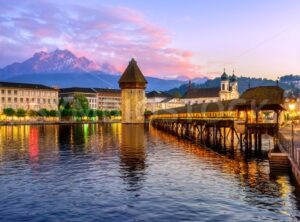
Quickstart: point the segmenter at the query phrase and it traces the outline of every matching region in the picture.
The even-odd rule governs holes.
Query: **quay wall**
[[[292,148],[292,142],[291,140],[286,133],[279,132],[278,139],[278,145],[282,153],[287,153],[289,161],[290,161],[291,171],[298,184],[300,184],[300,145],[300,141],[298,141],[296,140],[294,147],[294,151]]]

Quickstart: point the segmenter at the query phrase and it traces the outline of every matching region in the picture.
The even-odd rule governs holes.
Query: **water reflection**
[[[207,160],[204,162],[207,166],[203,168],[211,168],[220,171],[224,177],[227,177],[237,181],[234,183],[239,184],[240,189],[242,189],[244,195],[243,200],[247,202],[251,205],[266,208],[272,211],[276,211],[287,215],[291,214],[289,207],[291,207],[291,193],[299,198],[300,194],[300,189],[295,189],[296,183],[286,174],[282,175],[270,174],[269,168],[269,164],[266,153],[267,148],[260,153],[257,154],[258,158],[252,153],[244,153],[236,149],[236,152],[230,153],[226,153],[229,155],[222,155],[216,150],[214,151],[210,149],[202,148],[197,145],[185,140],[180,139],[177,137],[151,127],[150,130],[150,134],[154,137],[160,138],[164,141],[168,141],[174,145],[174,148],[179,147],[186,152],[197,156],[202,160]],[[297,210],[300,210],[300,205],[297,203]],[[240,196],[236,196],[236,198],[241,198]],[[235,175],[233,177],[229,175]]]
[[[76,218],[80,221],[101,220],[105,214],[105,221],[124,220],[161,220],[177,220],[206,218],[212,220],[253,220],[253,215],[258,220],[296,220],[299,215],[299,190],[288,175],[280,175],[270,176],[268,160],[264,154],[259,157],[245,155],[237,149],[234,153],[218,152],[203,148],[186,140],[180,140],[176,137],[153,128],[148,129],[141,125],[101,124],[87,124],[85,125],[29,126],[12,126],[0,127],[0,190],[2,194],[0,202],[0,220],[17,221],[25,217],[29,220],[66,221],[67,218]],[[27,211],[32,214],[26,217]]]
[[[120,149],[120,168],[121,176],[129,185],[131,189],[136,190],[141,188],[145,173],[146,163],[145,139],[144,125],[140,124],[131,124],[129,125],[122,125],[122,129]]]

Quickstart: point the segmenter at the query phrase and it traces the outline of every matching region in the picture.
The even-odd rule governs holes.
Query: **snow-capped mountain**
[[[14,63],[5,67],[2,69],[0,69],[0,75],[10,77],[22,74],[47,73],[81,73],[98,71],[106,68],[105,64],[101,66],[90,60],[84,57],[77,57],[71,52],[67,50],[62,50],[58,49],[52,52],[43,52],[43,51],[36,53],[30,58],[20,63]],[[113,70],[113,67],[107,67],[110,71]],[[103,70],[101,71],[107,71]]]

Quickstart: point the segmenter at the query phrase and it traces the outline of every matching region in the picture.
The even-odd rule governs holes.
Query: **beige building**
[[[98,109],[101,110],[110,110],[108,111],[115,110],[120,110],[121,108],[121,90],[117,89],[110,89],[96,88],[94,89],[97,93],[98,105]]]
[[[53,88],[38,84],[17,83],[7,82],[0,82],[0,111],[6,108],[20,109],[29,110],[36,110],[36,111],[41,109],[56,110],[58,109],[58,90]]]
[[[121,103],[122,119],[122,123],[144,123],[144,115],[146,98],[145,95],[145,90],[147,82],[144,76],[140,70],[135,60],[133,58],[129,63],[128,67],[126,69],[119,80],[119,85],[121,89]]]

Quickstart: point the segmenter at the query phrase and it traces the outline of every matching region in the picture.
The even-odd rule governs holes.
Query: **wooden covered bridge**
[[[261,87],[250,88],[241,95],[239,99],[224,101],[213,103],[194,104],[172,109],[161,110],[154,113],[151,117],[150,122],[154,127],[171,133],[176,135],[193,139],[201,144],[210,147],[227,147],[229,146],[233,148],[235,144],[239,144],[241,148],[250,149],[260,149],[262,145],[262,134],[267,134],[276,139],[278,131],[280,125],[281,113],[284,109],[283,105],[284,97],[284,90],[277,86],[265,86]]]

